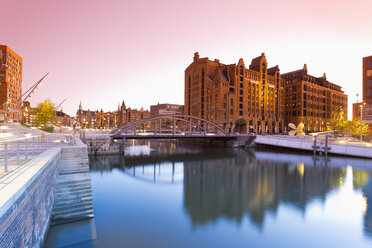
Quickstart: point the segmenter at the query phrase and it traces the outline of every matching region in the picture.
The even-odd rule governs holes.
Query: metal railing
[[[5,140],[0,141],[0,178],[18,167],[24,164],[38,155],[49,148],[59,146],[60,144],[65,145],[74,143],[74,136],[65,136],[63,141],[59,140],[56,136],[52,137],[52,135],[46,134],[40,135],[30,135],[25,137],[21,137]]]

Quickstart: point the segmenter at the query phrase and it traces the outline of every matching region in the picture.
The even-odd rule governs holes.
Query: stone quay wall
[[[80,138],[83,143],[87,145],[88,155],[109,155],[120,154],[121,149],[120,144],[116,143],[115,143],[111,140],[111,136],[110,131],[104,130],[81,130],[80,133]]]
[[[16,172],[11,174],[0,181],[0,247],[42,247],[49,226],[51,213],[54,201],[54,188],[56,183],[57,171],[57,165],[61,155],[61,148],[53,148],[44,152],[34,159],[30,161]]]

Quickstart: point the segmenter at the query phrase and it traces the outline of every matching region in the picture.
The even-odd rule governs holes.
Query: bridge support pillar
[[[175,123],[175,118],[173,115],[173,135],[175,135],[175,130],[176,126],[175,128],[176,123],[175,125],[176,121]]]
[[[154,125],[154,133],[156,136],[157,130],[157,120],[155,120],[154,123],[155,127]]]
[[[192,130],[192,126],[191,117],[189,120],[188,130],[191,135]]]
[[[123,136],[122,141],[121,148],[121,152],[123,156],[125,153],[125,144],[126,140],[125,136]]]
[[[136,135],[136,126],[134,126],[134,135]]]
[[[203,124],[204,131],[204,135],[208,134],[207,133],[207,124],[205,120],[204,122],[204,126]]]

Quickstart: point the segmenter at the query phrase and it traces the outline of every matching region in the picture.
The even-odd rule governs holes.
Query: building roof
[[[56,111],[56,116],[61,117],[66,117],[64,116],[69,117],[70,117],[70,116],[62,111]]]
[[[270,75],[275,76],[275,74],[278,70],[278,73],[280,71],[278,65],[274,66],[276,67],[272,67],[268,69],[267,68],[267,73]]]
[[[226,70],[222,70],[220,69],[219,71],[221,78],[222,81],[229,82],[229,77],[228,79],[227,71]]]
[[[250,63],[249,69],[257,71],[259,71],[260,66],[261,62],[261,60],[266,60],[265,55],[263,52],[261,55],[253,59],[252,58],[251,65]]]

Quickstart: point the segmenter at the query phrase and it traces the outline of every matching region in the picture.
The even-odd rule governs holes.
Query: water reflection
[[[315,202],[325,205],[330,198],[337,198],[336,204],[342,207],[348,207],[353,200],[349,199],[342,189],[351,191],[352,197],[361,195],[361,202],[353,202],[361,209],[360,216],[363,215],[364,231],[366,235],[372,237],[372,188],[371,171],[366,169],[372,163],[368,160],[337,157],[317,158],[304,154],[263,151],[229,150],[198,150],[178,147],[175,143],[159,143],[144,144],[142,147],[130,148],[136,152],[126,151],[126,157],[110,156],[91,158],[91,170],[103,173],[116,169],[134,178],[147,183],[172,184],[181,184],[183,188],[183,207],[194,228],[200,227],[224,219],[232,220],[241,225],[246,217],[261,231],[268,214],[276,216],[281,205],[289,206],[293,210],[305,215],[310,203]]]
[[[313,167],[308,167],[301,163],[286,163],[269,160],[259,160],[252,154],[248,155],[243,151],[239,151],[236,157],[219,160],[200,161],[191,163],[186,162],[184,168],[184,177],[185,205],[194,225],[202,224],[219,218],[223,216],[234,219],[240,223],[244,215],[248,214],[255,224],[260,227],[267,211],[276,212],[280,202],[290,203],[301,211],[305,209],[307,202],[316,197],[323,199],[330,190],[339,187],[345,174],[345,168]]]

